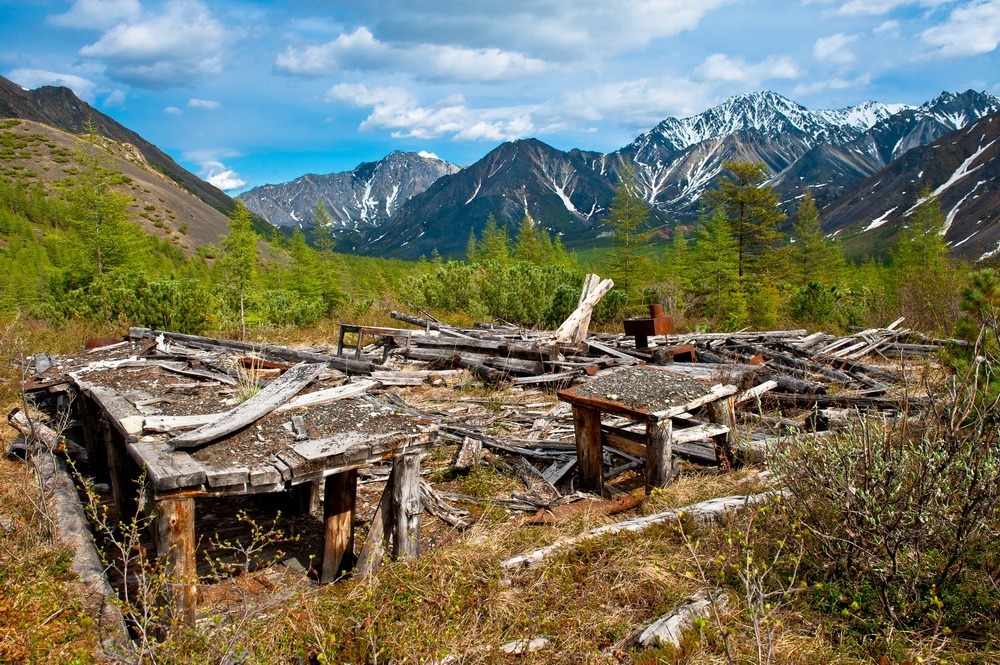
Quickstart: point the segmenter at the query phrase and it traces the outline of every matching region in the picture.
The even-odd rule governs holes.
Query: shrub
[[[984,399],[982,371],[953,377],[931,393],[933,406],[918,421],[869,419],[849,433],[822,440],[801,439],[777,456],[772,466],[788,486],[801,519],[813,535],[814,564],[820,573],[861,590],[870,590],[883,617],[902,627],[918,627],[930,617],[940,617],[940,598],[967,596],[976,566],[995,539],[1000,498],[1000,443],[996,427],[997,402]],[[960,622],[965,607],[944,607],[945,617]]]

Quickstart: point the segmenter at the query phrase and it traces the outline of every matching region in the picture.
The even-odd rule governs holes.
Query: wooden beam
[[[286,402],[318,376],[324,365],[300,363],[276,379],[254,396],[227,412],[219,419],[190,432],[174,437],[166,442],[175,448],[183,448],[192,447],[211,442],[245,427],[266,415]]]
[[[356,570],[354,577],[359,578],[369,575],[376,571],[384,558],[386,541],[393,536],[392,512],[393,490],[395,483],[395,464],[388,478],[380,500],[359,555]]]
[[[394,526],[393,555],[396,558],[417,558],[418,552],[421,506],[420,489],[420,462],[418,454],[407,454],[393,459],[394,476],[393,497]]]
[[[193,627],[195,623],[197,608],[197,576],[195,552],[194,499],[156,500],[154,506],[156,516],[154,529],[157,556],[164,561],[169,583],[169,599],[170,611],[175,621]]]
[[[356,501],[357,479],[357,470],[351,470],[346,472],[327,477],[325,481],[324,506],[324,545],[320,575],[320,583],[329,583],[335,581],[340,574],[343,564],[353,557],[354,543],[354,520]]]
[[[673,430],[672,423],[669,419],[658,423],[647,423],[646,467],[646,488],[647,492],[656,487],[663,487],[670,483],[675,474],[672,451],[672,436]]]
[[[572,408],[581,488],[601,492],[603,488],[603,474],[602,470],[603,458],[600,411],[593,408],[573,404]]]

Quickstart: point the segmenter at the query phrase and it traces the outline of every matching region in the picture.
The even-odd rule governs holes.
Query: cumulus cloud
[[[75,28],[101,29],[110,27],[122,21],[129,21],[137,19],[142,11],[138,0],[75,0],[68,11],[63,14],[50,16],[48,20],[51,24],[62,27]]]
[[[103,62],[110,77],[141,88],[160,89],[186,84],[203,75],[219,73],[222,69],[223,55],[226,47],[233,37],[205,6],[196,0],[170,0],[163,13],[144,15],[137,20],[120,23],[105,32],[97,42],[80,48],[80,55]]]
[[[818,60],[840,64],[847,64],[853,61],[855,57],[853,53],[847,49],[848,45],[857,40],[857,35],[848,35],[844,33],[838,33],[817,39],[813,48],[813,53]]]
[[[223,159],[239,156],[239,152],[231,149],[205,149],[184,152],[183,159],[198,163],[199,169],[198,174],[205,180],[218,188],[228,192],[245,187],[248,183],[232,168],[223,163]]]
[[[425,139],[449,137],[455,140],[480,141],[505,141],[528,136],[534,129],[530,109],[515,107],[480,109],[470,108],[461,95],[453,95],[431,104],[423,104],[404,88],[396,86],[370,87],[364,84],[338,84],[329,89],[326,101],[343,101],[360,108],[371,107],[371,113],[359,126],[360,130],[389,129],[394,138],[418,138]]]
[[[770,56],[762,61],[755,63],[748,62],[742,58],[718,53],[709,56],[694,70],[695,74],[703,80],[733,83],[743,83],[752,87],[766,80],[795,78],[799,76],[799,68],[793,60],[786,56]]]
[[[9,72],[6,77],[24,87],[33,89],[44,85],[63,86],[72,89],[77,96],[88,102],[94,102],[97,87],[95,83],[88,79],[74,74],[55,72],[40,69],[20,68]]]
[[[195,98],[191,98],[187,103],[187,107],[208,110],[215,110],[223,106],[220,102],[212,100],[201,99]]]
[[[180,115],[184,112],[181,109],[175,106],[169,106],[164,108],[164,113],[171,115]]]
[[[361,27],[350,33],[345,33],[324,44],[297,48],[290,46],[276,58],[275,65],[278,70],[291,74],[307,76],[322,76],[342,70],[404,70],[428,78],[442,78],[459,81],[495,81],[515,79],[544,70],[547,66],[545,62],[519,53],[493,48],[476,49],[450,45],[422,44],[394,46],[378,40],[367,28]]]
[[[687,116],[704,110],[712,102],[711,85],[706,82],[698,82],[682,77],[664,77],[660,78],[642,78],[611,83],[571,92],[545,110],[551,115],[553,122],[575,120],[599,122],[613,117],[619,125],[634,128],[647,127],[660,121],[667,116]]]
[[[420,157],[427,159],[431,159],[440,160],[440,157],[436,154],[432,152],[422,150],[417,153]]]
[[[954,0],[920,0],[916,2],[912,0],[848,0],[837,9],[836,14],[847,16],[874,16],[886,14],[900,7],[914,4],[925,7],[933,7],[949,3]]]
[[[382,0],[374,5],[367,0],[343,0],[342,4],[361,15],[378,13],[370,19],[377,22],[385,40],[407,35],[415,42],[458,45],[474,48],[499,47],[545,59],[555,56],[576,58],[582,54],[607,54],[644,46],[657,39],[673,36],[697,26],[704,16],[733,0],[633,0],[621,3],[597,2],[581,0],[549,0],[537,3],[511,2],[507,0],[478,0],[474,2],[461,2],[457,0]]]
[[[876,34],[886,34],[894,36],[899,35],[900,23],[896,20],[887,20],[872,30]]]
[[[945,56],[969,56],[992,52],[997,49],[1000,39],[1000,0],[979,0],[953,10],[946,21],[940,25],[925,30],[921,35],[922,41],[937,48],[937,52]]]

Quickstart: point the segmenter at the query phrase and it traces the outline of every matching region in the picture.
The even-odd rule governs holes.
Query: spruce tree
[[[313,210],[312,220],[314,228],[315,247],[322,252],[332,251],[334,245],[332,232],[334,222],[327,208],[323,202],[319,200]]]
[[[706,193],[703,199],[708,210],[715,214],[722,213],[729,222],[731,235],[736,241],[738,250],[737,271],[741,283],[747,277],[758,280],[774,276],[776,251],[782,238],[778,228],[785,216],[778,207],[780,196],[771,188],[763,184],[767,178],[767,171],[764,163],[744,162],[728,162],[723,166],[730,174],[720,179],[718,189]]]
[[[500,225],[494,215],[490,214],[487,219],[482,235],[482,241],[478,244],[476,252],[477,262],[482,263],[493,261],[500,263],[508,263],[510,258],[510,241],[506,229]]]
[[[739,244],[731,233],[729,221],[720,211],[710,218],[703,220],[696,231],[696,240],[691,260],[695,279],[695,288],[704,314],[721,322],[727,321],[735,325],[744,319],[746,312],[746,302],[739,277]]]

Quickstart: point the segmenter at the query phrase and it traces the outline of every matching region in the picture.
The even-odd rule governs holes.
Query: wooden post
[[[737,435],[735,431],[736,424],[735,409],[735,401],[734,396],[711,403],[707,406],[710,422],[724,425],[730,428],[727,433],[713,437],[717,460],[720,470],[731,470],[735,461],[735,454],[737,439]]]
[[[126,520],[136,513],[136,498],[132,490],[132,484],[128,482],[128,475],[126,465],[127,457],[124,448],[124,444],[119,445],[117,434],[104,416],[99,419],[100,436],[103,441],[104,456],[107,461],[107,471],[109,476],[113,499],[117,514],[118,520]]]
[[[395,473],[395,466],[388,478],[378,506],[363,545],[359,554],[355,578],[365,577],[377,570],[384,556],[386,542],[393,534],[392,513],[393,492]]]
[[[320,583],[329,583],[335,580],[347,558],[353,558],[354,542],[354,523],[357,483],[357,470],[350,470],[326,478],[324,501],[324,545],[320,575]]]
[[[295,513],[299,515],[307,515],[319,510],[321,505],[324,488],[324,483],[320,480],[315,480],[297,485],[292,488],[293,496],[293,501],[292,506]]]
[[[82,391],[78,391],[75,401],[83,428],[84,442],[88,455],[90,469],[97,480],[103,482],[110,482],[105,444],[101,434],[103,422],[100,418],[100,412],[90,400]]]
[[[394,477],[393,494],[394,524],[393,557],[398,558],[407,557],[416,558],[418,554],[421,502],[419,481],[420,477],[420,463],[418,454],[407,454],[393,459],[393,473]]]
[[[572,409],[581,489],[603,492],[603,452],[601,432],[601,420],[600,411],[593,408],[573,404]]]
[[[656,487],[663,487],[670,483],[674,475],[672,452],[672,422],[668,419],[661,422],[647,424],[646,469],[646,488],[647,492]]]
[[[165,561],[167,577],[169,581],[169,601],[172,615],[175,621],[190,626],[194,626],[197,607],[197,575],[195,554],[194,499],[159,499],[155,501],[156,518],[154,531],[157,556]]]

